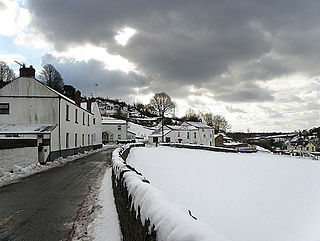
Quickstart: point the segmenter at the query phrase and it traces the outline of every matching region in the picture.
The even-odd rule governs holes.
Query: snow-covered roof
[[[111,117],[102,117],[102,124],[115,124],[119,125],[123,124],[127,124],[127,122],[125,120],[113,118]]]
[[[187,121],[186,123],[195,127],[200,128],[211,128],[209,126],[201,122]]]
[[[174,125],[166,125],[169,129],[173,130],[182,131],[189,131],[196,130],[198,129],[194,126],[189,126],[185,125],[184,127],[184,125],[180,126]]]
[[[0,125],[0,134],[8,134],[17,133],[26,134],[49,133],[53,131],[57,125],[58,124],[3,124],[5,125]]]
[[[136,124],[132,122],[128,122],[128,131],[132,132],[133,133],[137,135],[135,136],[142,137],[146,137],[150,135],[153,131],[154,130],[151,130],[141,125]]]

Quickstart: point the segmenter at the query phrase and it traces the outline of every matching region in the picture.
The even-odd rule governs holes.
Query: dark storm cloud
[[[63,77],[65,84],[70,84],[81,91],[83,95],[89,96],[91,93],[95,94],[95,90],[94,83],[98,83],[97,94],[102,97],[117,98],[127,101],[131,104],[134,100],[132,95],[135,94],[133,88],[140,88],[140,94],[147,94],[151,91],[148,88],[148,81],[145,77],[138,75],[134,72],[130,72],[127,74],[121,71],[109,71],[105,69],[103,63],[95,60],[91,60],[87,62],[82,61],[80,62],[75,62],[67,58],[55,57],[47,53],[42,59],[42,65],[53,64]]]
[[[91,43],[105,48],[111,53],[121,55],[136,65],[139,71],[143,72],[148,80],[141,81],[153,91],[166,91],[177,97],[188,94],[188,86],[192,85],[201,88],[214,95],[216,99],[231,102],[272,101],[273,97],[272,93],[258,86],[255,81],[267,81],[273,78],[297,72],[311,75],[319,72],[320,66],[319,49],[320,30],[318,26],[320,5],[319,1],[262,1],[218,1],[154,1],[144,0],[128,1],[120,0],[114,1],[96,0],[92,1],[78,0],[59,1],[43,0],[30,0],[29,8],[33,15],[32,24],[46,35],[47,39],[54,43],[56,49],[63,50],[75,44]],[[136,87],[134,81],[128,81],[136,77],[122,75],[118,72],[107,71],[100,66],[97,78],[105,71],[109,78],[116,78],[113,85],[118,95],[132,93],[132,88]],[[118,29],[126,26],[134,28],[137,32],[125,47],[121,46],[113,39]],[[80,68],[91,68],[90,61]],[[68,68],[78,68],[69,64]],[[128,84],[121,88],[120,84]]]

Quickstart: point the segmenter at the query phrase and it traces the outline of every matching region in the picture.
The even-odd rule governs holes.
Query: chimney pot
[[[29,68],[25,67],[25,65],[24,65],[19,69],[20,75],[20,77],[35,77],[35,70],[31,64]]]

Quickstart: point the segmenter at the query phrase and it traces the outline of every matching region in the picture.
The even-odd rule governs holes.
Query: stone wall
[[[191,240],[205,240],[226,241],[226,239],[212,231],[207,224],[192,216],[191,211],[172,202],[167,198],[166,194],[157,188],[153,187],[147,179],[139,172],[125,162],[131,147],[128,145],[117,148],[113,153],[112,176],[112,182],[114,197],[124,241],[145,241],[168,240],[190,241]]]
[[[117,178],[113,169],[112,174],[112,184],[115,201],[120,223],[120,225],[124,241],[157,241],[156,234],[153,226],[150,225],[150,221],[146,220],[144,224],[141,221],[140,210],[136,211],[133,207],[132,202],[132,198],[129,194],[126,185],[124,181],[123,174],[127,171],[121,172],[118,178]],[[124,162],[126,160],[131,148],[133,147],[144,146],[144,144],[132,144],[121,153],[120,154]],[[129,165],[126,166],[131,170],[139,175],[142,175]],[[146,179],[144,182],[148,182]]]
[[[17,169],[16,165],[23,168],[29,166],[29,165],[38,163],[38,148],[36,147],[25,147],[23,148],[18,148],[6,149],[0,150],[0,167],[3,171],[7,172],[8,171],[13,171]]]

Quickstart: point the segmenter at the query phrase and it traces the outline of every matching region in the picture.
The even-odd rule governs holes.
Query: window
[[[121,134],[118,134],[118,140],[121,140]]]
[[[204,139],[206,136],[204,133],[203,135]]]
[[[93,142],[97,141],[96,140],[96,133],[94,133],[93,136]]]
[[[180,137],[180,132],[179,133],[178,131],[177,136]]]
[[[66,148],[69,148],[69,133],[66,133]]]
[[[75,123],[78,123],[78,109],[75,109]]]
[[[190,139],[190,134],[191,133],[187,132],[187,139]]]
[[[121,130],[121,125],[118,125],[118,130]]]
[[[166,137],[166,143],[170,143],[170,137]]]
[[[9,114],[9,103],[0,103],[0,114]]]
[[[85,113],[83,113],[83,125],[85,125]]]
[[[69,106],[70,105],[66,104],[66,120],[69,121],[70,121],[69,118]]]
[[[90,117],[88,113],[88,121],[87,125],[90,126]]]
[[[82,134],[82,146],[84,146],[84,134]]]
[[[75,134],[75,144],[74,142],[76,148],[77,146],[77,134]]]
[[[96,119],[94,117],[93,119],[93,125],[97,124],[96,123]]]
[[[110,134],[109,138],[111,139],[109,140],[113,140],[113,134]]]
[[[194,132],[194,138],[196,138],[196,132]]]
[[[90,145],[90,134],[88,134],[88,145]]]

